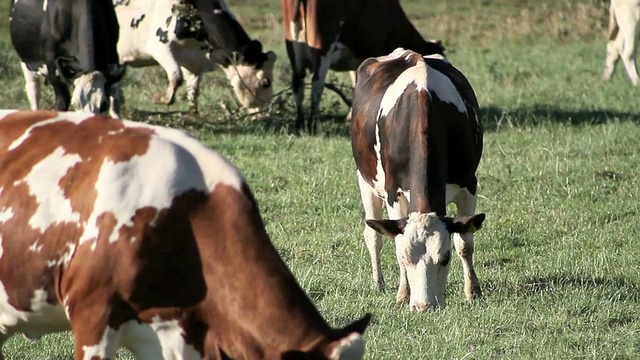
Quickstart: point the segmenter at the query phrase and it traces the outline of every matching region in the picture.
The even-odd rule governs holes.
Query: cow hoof
[[[481,288],[479,284],[474,284],[474,285],[467,287],[465,287],[465,296],[468,301],[471,301],[478,298],[481,298],[483,295]]]
[[[408,291],[405,290],[407,289],[400,289],[397,294],[396,297],[396,303],[399,304],[405,305],[409,303],[409,295]]]
[[[168,98],[164,95],[166,94],[158,93],[152,97],[152,101],[154,104],[163,105],[172,105],[174,101],[173,99],[166,99]]]

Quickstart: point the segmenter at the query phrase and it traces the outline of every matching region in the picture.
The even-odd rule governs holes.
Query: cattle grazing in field
[[[482,154],[482,127],[478,117],[479,108],[473,89],[463,74],[440,55],[423,56],[410,50],[397,49],[389,55],[365,60],[358,69],[352,112],[352,148],[357,168],[357,174],[366,220],[364,236],[371,258],[374,283],[383,289],[384,283],[380,265],[381,234],[395,238],[396,253],[400,268],[400,280],[396,301],[409,302],[411,310],[418,311],[444,305],[444,296],[451,256],[451,233],[455,248],[462,261],[464,276],[464,289],[468,300],[481,295],[481,288],[473,266],[474,239],[472,233],[481,227],[485,214],[475,214],[478,185],[475,173]],[[452,202],[457,205],[457,217],[446,217],[446,205]],[[382,220],[383,206],[387,211],[390,220]]]
[[[610,80],[617,62],[620,57],[633,86],[637,86],[639,82],[636,66],[636,62],[638,39],[640,31],[640,0],[612,0],[609,9],[609,39],[606,50],[606,58],[604,70],[602,77],[605,81]]]
[[[10,31],[12,43],[21,60],[21,66],[26,82],[25,87],[31,110],[39,109],[40,91],[40,82],[43,77],[52,85],[55,95],[55,110],[66,110],[70,107],[95,113],[107,111],[111,84],[118,81],[124,73],[124,67],[119,65],[116,47],[119,32],[116,16],[109,0],[20,0],[12,2],[10,18]],[[73,95],[69,91],[69,86],[73,86]]]
[[[319,106],[328,70],[352,72],[352,81],[355,81],[353,72],[363,60],[369,57],[386,55],[398,47],[410,49],[424,55],[438,53],[443,55],[444,49],[439,42],[425,40],[410,22],[400,5],[399,0],[367,0],[353,1],[331,0],[280,0],[283,16],[286,48],[292,69],[292,87],[296,105],[296,128],[302,129],[305,117],[303,113],[304,79],[308,68],[312,74],[311,103],[310,116],[307,120],[307,131],[316,132]]]
[[[166,72],[169,84],[165,93],[156,94],[153,99],[154,104],[174,104],[176,89],[185,81],[190,112],[196,115],[200,80],[201,74],[221,68],[228,78],[241,105],[251,111],[255,111],[269,103],[272,95],[273,71],[276,55],[271,51],[264,53],[260,42],[251,39],[237,21],[223,0],[113,0],[120,27],[121,36],[117,46],[121,63],[136,67],[155,65],[160,65]],[[208,33],[203,19],[207,19],[215,33]],[[122,100],[116,95],[115,101],[118,105]],[[195,10],[202,7],[202,11]]]
[[[0,110],[0,271],[0,345],[13,334],[22,333],[32,340],[51,332],[71,330],[75,340],[75,359],[113,359],[117,348],[127,347],[137,359],[361,359],[364,349],[363,332],[368,324],[369,315],[342,329],[331,329],[300,287],[270,242],[251,192],[240,171],[215,152],[181,131],[114,119],[88,113],[68,113]]]

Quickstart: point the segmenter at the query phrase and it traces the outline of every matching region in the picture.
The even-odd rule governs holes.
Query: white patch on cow
[[[447,76],[440,72],[428,66],[427,71],[427,76],[428,90],[436,95],[440,101],[442,101],[453,104],[457,107],[458,111],[462,113],[466,113],[466,106],[460,94],[455,86]]]
[[[426,62],[420,61],[413,66],[406,69],[397,77],[393,84],[390,85],[385,92],[381,101],[380,108],[378,115],[378,119],[383,116],[387,116],[389,112],[393,109],[399,99],[410,84],[415,84],[418,90],[427,89],[427,75],[428,77]]]
[[[154,332],[156,333],[162,348],[163,358],[168,359],[174,358],[176,359],[187,358],[192,359],[200,358],[200,355],[192,345],[186,343],[184,338],[185,332],[177,320],[163,320],[158,317],[154,317],[150,325]]]
[[[12,306],[9,302],[9,298],[3,283],[0,280],[0,333],[6,334],[9,329],[15,326],[20,322],[27,320],[27,313],[23,311],[18,310]]]
[[[117,338],[119,334],[117,330],[110,328],[112,327],[107,326],[99,343],[91,346],[86,346],[86,345],[82,347],[84,353],[83,360],[90,360],[94,358],[104,359],[108,358],[112,358],[115,354],[117,349]]]
[[[11,219],[14,215],[13,209],[11,208],[6,208],[1,211],[0,212],[0,223],[2,223]],[[0,191],[0,195],[2,192],[2,191]]]
[[[28,127],[26,131],[10,144],[7,150],[11,151],[19,146],[27,139],[31,136],[31,131],[40,127],[62,121],[70,121],[79,122],[91,116],[90,114],[76,113],[59,113],[56,117],[38,122]],[[18,110],[9,110],[6,112],[0,112],[1,117],[4,117]]]
[[[30,247],[29,245],[28,251],[30,251],[38,253],[42,250],[43,246],[44,245],[39,245],[37,241],[35,241]]]
[[[50,154],[35,165],[33,167],[28,175],[23,180],[29,187],[30,195],[34,196],[38,205],[36,211],[30,219],[29,224],[32,228],[43,232],[53,224],[56,223],[69,222],[74,223],[78,222],[80,218],[80,214],[73,211],[70,201],[65,196],[59,184],[61,178],[67,174],[68,170],[81,161],[80,155],[74,154],[66,154],[64,148],[58,147]]]
[[[239,190],[244,180],[238,170],[217,154],[182,132],[159,127],[146,126],[130,122],[125,123],[132,127],[151,127],[159,136],[152,136],[147,153],[139,156],[135,156],[127,161],[115,162],[106,159],[102,164],[95,186],[97,194],[93,210],[88,220],[83,234],[80,239],[80,244],[97,238],[99,234],[98,219],[103,213],[110,213],[115,216],[116,224],[113,231],[108,238],[110,243],[119,239],[119,230],[124,226],[132,226],[131,220],[137,210],[144,207],[149,207],[161,210],[169,207],[175,197],[189,190],[199,190],[208,193],[219,183],[226,183]]]
[[[93,113],[100,113],[101,106],[107,102],[108,98],[106,91],[106,78],[100,71],[93,71],[82,75],[81,75],[74,80],[74,89],[71,98],[71,106],[77,110]]]
[[[364,354],[365,348],[365,343],[364,339],[361,334],[355,332],[340,340],[339,344],[334,348],[329,357],[329,359],[334,360],[349,360],[362,359]]]
[[[51,268],[62,265],[65,269],[67,267],[72,258],[75,253],[76,247],[76,243],[69,242],[66,246],[66,250],[61,256],[56,259],[48,260],[47,263],[47,267]]]
[[[44,0],[43,3],[42,9],[44,13],[45,12],[47,11],[48,1],[49,0]]]

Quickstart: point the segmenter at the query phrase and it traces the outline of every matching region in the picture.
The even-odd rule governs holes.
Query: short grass
[[[478,95],[486,128],[484,155],[478,174],[482,187],[478,210],[488,213],[484,228],[476,235],[475,262],[486,297],[473,303],[464,302],[460,264],[454,257],[447,293],[447,309],[417,315],[393,303],[397,269],[391,243],[383,248],[383,271],[390,289],[382,294],[372,289],[369,259],[361,236],[363,220],[345,116],[348,109],[329,91],[323,97],[321,133],[317,136],[295,136],[288,134],[295,112],[288,87],[290,72],[284,49],[277,1],[259,4],[249,0],[236,0],[229,4],[251,35],[259,38],[279,55],[276,72],[278,98],[262,120],[252,121],[239,111],[221,74],[206,75],[201,103],[202,120],[189,120],[167,110],[186,110],[185,101],[169,109],[150,104],[150,96],[167,85],[160,69],[130,70],[125,81],[127,118],[185,128],[240,166],[252,187],[274,244],[330,325],[341,326],[369,311],[375,315],[366,335],[368,359],[634,359],[640,357],[640,248],[638,244],[640,216],[640,137],[638,92],[619,68],[610,84],[598,81],[604,60],[606,5],[603,1],[466,0],[448,1],[402,1],[412,20],[426,37],[442,39],[449,50],[449,58],[468,76]],[[17,61],[4,28],[0,30],[0,108],[27,107]],[[15,336],[4,346],[8,359],[71,359],[72,347],[70,334],[58,334],[34,343]],[[349,84],[347,75],[330,75],[332,82]]]

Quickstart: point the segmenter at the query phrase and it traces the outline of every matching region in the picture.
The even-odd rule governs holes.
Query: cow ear
[[[358,68],[356,72],[356,80],[357,82],[361,80],[362,79],[363,80],[369,77],[373,71],[374,67],[370,66],[374,63],[380,62],[377,59],[372,57],[373,58],[368,58],[361,63]]]
[[[407,218],[395,220],[366,220],[366,224],[382,235],[385,235],[389,237],[394,238],[398,235],[403,234],[407,223]]]
[[[78,64],[77,60],[72,57],[57,57],[54,61],[55,68],[63,79],[68,82],[72,82],[72,78],[73,79],[83,72],[82,68]]]
[[[446,217],[442,219],[450,233],[472,233],[480,229],[484,220],[486,216],[484,213],[477,214],[468,216],[457,216],[454,218]]]
[[[341,332],[346,335],[355,332],[362,335],[368,326],[370,322],[372,317],[371,313],[366,313],[361,319],[357,320],[343,328]]]

